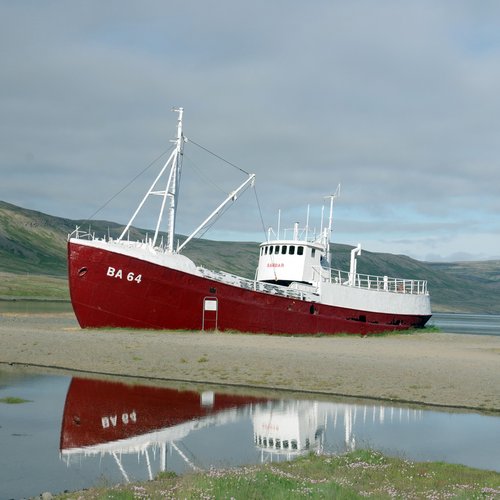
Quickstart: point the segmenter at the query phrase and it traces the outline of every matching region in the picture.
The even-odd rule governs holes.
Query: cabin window
[[[279,254],[280,247],[278,246],[280,245],[276,245],[275,248],[275,254]]]
[[[273,246],[270,246],[269,249],[269,254],[272,255],[273,253]]]
[[[295,246],[291,245],[289,248],[289,253],[290,255],[294,255],[295,251]]]
[[[311,257],[313,258],[315,257],[316,249],[313,248],[311,251]]]
[[[285,245],[284,244],[281,248],[281,254],[286,254],[287,250],[287,246]]]
[[[298,246],[297,249],[297,255],[303,255],[304,247],[302,246]]]

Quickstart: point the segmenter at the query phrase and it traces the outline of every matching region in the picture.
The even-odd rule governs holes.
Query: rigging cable
[[[186,138],[186,142],[193,144],[211,155],[236,169],[243,173],[247,175],[251,175],[249,172],[229,161],[217,154],[211,151],[207,148],[201,145],[190,138]],[[261,208],[255,185],[252,185],[255,197],[261,223],[264,236],[264,239],[267,239],[266,227],[264,222]],[[216,222],[213,220],[198,237],[197,239],[201,238],[213,225]],[[226,207],[221,213],[216,220],[221,217],[229,207]],[[219,189],[223,190],[217,186],[215,186]],[[212,185],[213,183],[211,180],[210,182]]]
[[[193,144],[215,157],[231,166],[244,173],[247,175],[251,175],[250,173],[241,168],[220,156],[213,152],[189,138],[186,138],[188,142]]]
[[[265,225],[263,218],[262,211],[260,205],[259,199],[257,193],[257,191],[254,184],[253,188],[258,209],[264,235],[264,241],[268,241],[268,237]],[[276,272],[276,268],[273,267],[273,272],[275,281],[278,281],[277,273]],[[271,259],[270,259],[273,264],[274,261],[274,255],[271,255]]]
[[[123,187],[102,205],[90,216],[82,222],[82,225],[91,220],[100,212],[112,201],[130,186],[136,180],[142,175],[154,164],[160,159],[168,153],[172,151],[173,147],[168,148],[170,149],[164,151],[157,157],[153,160],[141,171],[134,177]]]
[[[267,236],[266,227],[264,222],[261,208],[255,185],[254,184],[253,188],[257,206],[259,213],[260,218],[262,226],[263,233],[264,235],[264,239],[267,240]]]
[[[186,141],[193,144],[211,155],[224,162],[243,173],[247,175],[251,175],[249,172],[222,157],[196,142],[190,138],[186,138]],[[264,235],[264,239],[267,239],[266,227],[264,222],[262,212],[259,201],[255,185],[252,185],[260,218]],[[200,237],[204,235],[208,228],[200,235]],[[209,227],[210,227],[214,224],[212,223]]]

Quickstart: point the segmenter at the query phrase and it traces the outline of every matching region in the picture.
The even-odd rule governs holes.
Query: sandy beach
[[[50,369],[184,382],[196,382],[254,388],[261,388],[360,398],[371,398],[395,402],[405,402],[486,411],[500,412],[500,337],[426,332],[409,335],[392,335],[380,337],[345,336],[301,337],[237,334],[233,333],[169,332],[122,330],[80,330],[73,313],[36,314],[2,313],[0,317],[0,369],[31,367],[42,370],[46,367]]]

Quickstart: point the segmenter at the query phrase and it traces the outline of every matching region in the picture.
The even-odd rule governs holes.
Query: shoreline
[[[202,384],[242,390],[269,390],[314,396],[372,400],[383,402],[496,413],[500,411],[500,336],[489,336],[428,332],[382,336],[286,336],[257,334],[149,331],[125,329],[81,330],[72,313],[0,313],[0,367],[31,367],[40,370],[57,370],[93,376],[99,375],[141,380],[151,380],[182,384]]]

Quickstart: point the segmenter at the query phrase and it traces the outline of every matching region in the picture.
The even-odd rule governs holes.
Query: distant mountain
[[[358,260],[358,273],[428,280],[433,310],[444,312],[500,313],[500,261],[437,263],[422,262],[403,255],[370,252],[364,250]],[[0,272],[22,275],[28,274],[66,277],[66,236],[79,226],[100,236],[105,235],[117,237],[124,228],[120,224],[104,221],[88,222],[61,218],[22,208],[0,201]],[[258,244],[253,242],[223,242],[200,239],[192,241],[183,253],[200,265],[211,269],[222,270],[250,278],[254,278],[258,260]],[[333,267],[347,270],[349,266],[351,245],[333,244]],[[145,238],[146,230],[131,229],[131,239]],[[179,236],[181,242],[185,237]]]

